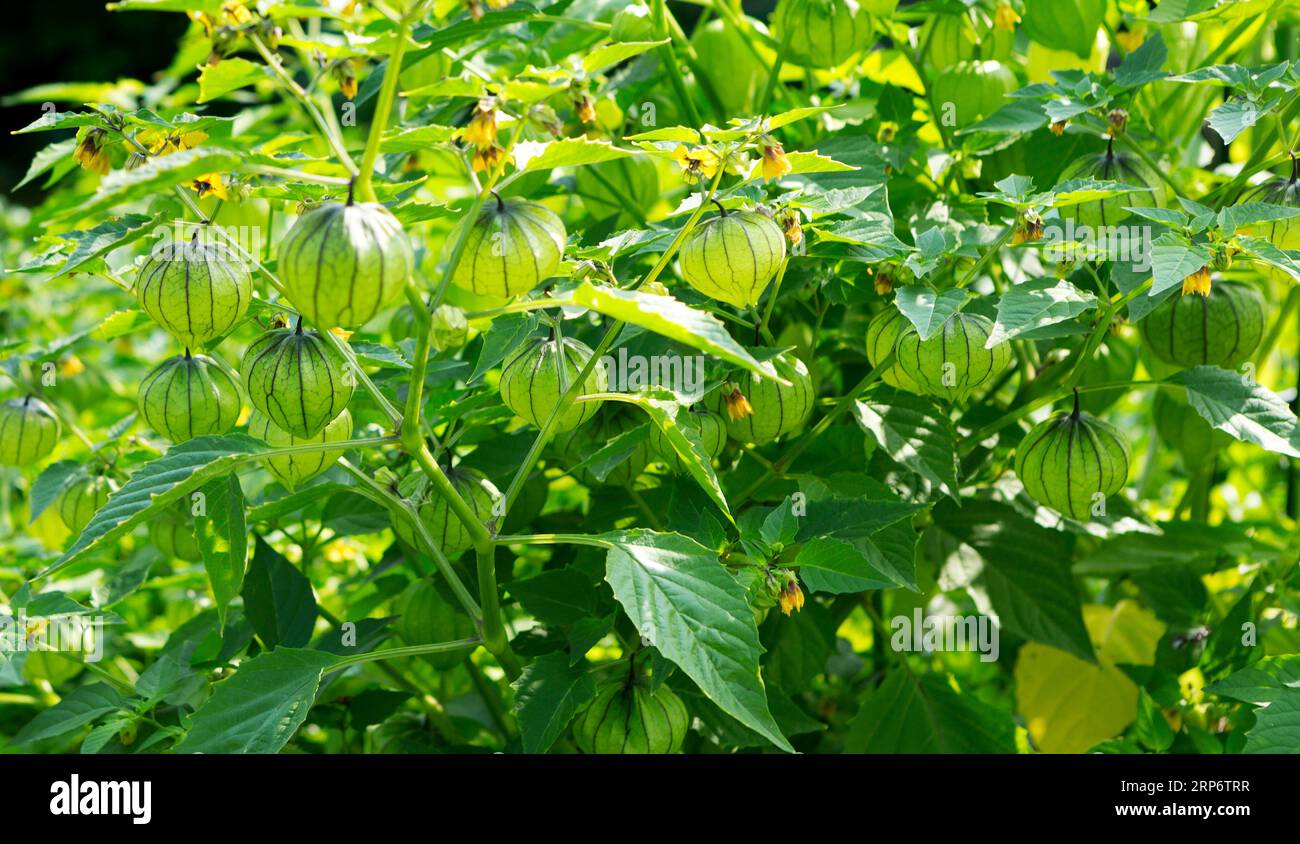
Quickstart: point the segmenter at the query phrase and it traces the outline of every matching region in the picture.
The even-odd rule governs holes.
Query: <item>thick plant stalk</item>
[[[371,178],[395,97],[402,67],[402,61],[406,48],[406,37],[410,24],[422,11],[424,3],[419,1],[401,19],[397,27],[395,45],[385,66],[384,77],[376,102],[376,107],[357,175],[356,189],[362,200],[370,202],[378,201]]]

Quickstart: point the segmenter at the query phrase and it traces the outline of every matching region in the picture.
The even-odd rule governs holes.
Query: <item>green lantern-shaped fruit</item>
[[[420,518],[436,545],[448,558],[455,558],[473,546],[473,539],[470,532],[442,496],[426,488],[422,490],[418,511]],[[446,471],[447,477],[483,525],[487,526],[497,518],[496,507],[504,497],[497,487],[482,473],[472,469],[454,468]],[[405,518],[395,514],[392,521],[396,534],[413,548],[423,549],[413,528]]]
[[[979,50],[979,36],[969,17],[964,14],[932,15],[918,33],[919,43],[924,51],[921,59],[937,72],[961,62],[976,58]]]
[[[1133,187],[1147,189],[1059,208],[1062,221],[1073,220],[1075,226],[1087,226],[1093,228],[1116,224],[1130,215],[1124,208],[1137,208],[1164,207],[1166,200],[1165,186],[1160,176],[1145,163],[1134,155],[1113,151],[1113,140],[1108,142],[1106,151],[1082,157],[1061,174],[1060,183],[1078,179],[1089,179],[1118,182]]]
[[[476,217],[458,224],[471,226],[452,279],[456,285],[475,294],[502,297],[516,296],[530,291],[559,271],[567,238],[563,223],[555,213],[541,204],[509,198],[494,197],[485,202]],[[455,242],[459,228],[450,241]]]
[[[178,559],[189,562],[197,562],[202,560],[202,552],[198,542],[193,518],[188,511],[178,507],[166,509],[155,518],[150,519],[148,533],[151,545],[159,550],[165,559]]]
[[[229,333],[245,315],[252,299],[252,280],[246,267],[225,244],[200,242],[196,240],[183,244],[173,244],[155,257],[150,258],[139,271],[136,292],[140,308],[187,348],[198,348]]]
[[[886,307],[874,316],[868,326],[866,337],[866,349],[869,362],[874,366],[879,365],[891,351],[894,351],[900,334],[905,330],[913,327],[910,322],[896,307]],[[898,364],[896,355],[895,362],[883,373],[882,378],[888,385],[916,394],[921,394],[925,392],[921,385]]]
[[[689,430],[690,434],[703,445],[706,455],[710,461],[719,457],[725,448],[727,435],[725,421],[719,414],[703,408],[693,408],[688,411],[679,412],[675,421],[679,427]],[[685,463],[665,434],[655,425],[651,430],[649,443],[652,452],[672,473],[679,474],[687,471]]]
[[[153,429],[174,443],[181,443],[198,436],[224,434],[234,425],[240,414],[242,400],[238,383],[229,371],[212,358],[204,355],[193,355],[188,351],[182,356],[176,356],[166,360],[145,377],[139,389],[138,403],[141,414]]]
[[[591,358],[592,350],[579,341],[565,337],[562,356],[556,341],[538,339],[526,345],[504,364],[499,384],[500,393],[504,403],[520,417],[538,428],[544,425],[557,406],[566,386],[574,383],[582,369]],[[558,420],[553,430],[558,433],[574,429],[594,416],[602,403],[597,401],[575,402]],[[607,377],[603,366],[599,361],[584,381],[579,395],[603,392],[607,387]]]
[[[873,29],[871,15],[857,0],[780,0],[772,16],[774,36],[778,41],[785,43],[787,60],[800,65],[822,68],[837,67],[870,45]]]
[[[810,416],[815,396],[807,366],[789,352],[771,360],[777,374],[789,382],[788,386],[771,379],[746,371],[711,394],[710,408],[723,418],[730,438],[739,442],[762,445],[799,428]]]
[[[595,699],[574,719],[573,734],[577,745],[586,754],[667,754],[679,752],[690,724],[690,717],[683,702],[667,686],[661,685],[652,692],[638,683],[627,685],[620,681],[599,688]]]
[[[654,26],[651,9],[643,4],[631,4],[619,10],[614,16],[611,23],[610,36],[611,40],[617,42],[641,42],[654,40]]]
[[[1029,496],[1039,503],[1075,520],[1083,520],[1104,512],[1104,500],[1122,489],[1127,482],[1130,462],[1130,449],[1125,439],[1114,426],[1079,410],[1076,405],[1074,412],[1059,412],[1033,428],[1018,446],[1015,458],[1015,470]]]
[[[724,210],[720,215],[700,223],[688,236],[680,250],[680,267],[683,276],[692,287],[705,295],[741,308],[749,308],[757,303],[785,257],[785,238],[779,226],[768,216],[752,211],[728,212]]]
[[[264,334],[249,346],[241,366],[244,383],[251,405],[282,430],[304,439],[313,437],[345,409],[354,391],[354,384],[343,357],[317,331],[303,331],[300,321],[295,329],[274,329]]]
[[[1279,178],[1268,181],[1246,193],[1240,203],[1265,203],[1292,208],[1300,207],[1300,159],[1292,158],[1291,178]],[[1240,233],[1265,237],[1277,248],[1287,250],[1300,250],[1300,216],[1243,228]]]
[[[58,443],[61,427],[57,417],[44,402],[34,397],[29,396],[21,399],[10,399],[0,405],[0,466],[25,466],[37,462],[50,454]]]
[[[404,643],[411,646],[441,643],[471,638],[478,634],[475,625],[470,617],[443,594],[438,584],[430,578],[422,578],[409,586],[398,599],[397,606],[398,620],[395,628]],[[450,670],[464,661],[469,653],[467,649],[463,651],[422,655],[423,659],[437,670]]]
[[[658,169],[650,159],[645,157],[627,157],[578,168],[575,177],[575,189],[586,207],[596,219],[603,220],[613,217],[644,220],[644,214],[660,197]]]
[[[106,503],[110,495],[118,489],[117,484],[110,478],[100,475],[78,477],[63,488],[55,502],[55,506],[60,517],[69,530],[74,534],[80,534],[96,512]]]
[[[891,329],[884,326],[873,339],[869,325],[868,338],[868,356],[876,355],[873,364],[879,362],[888,351],[894,351],[897,372],[886,373],[885,380],[902,388],[952,401],[962,401],[974,391],[994,380],[1007,368],[1011,359],[1011,349],[1007,343],[1000,343],[990,348],[984,348],[993,330],[992,321],[980,315],[957,312],[946,321],[939,332],[923,342],[914,325],[905,319],[890,345],[888,340]]]
[[[1108,337],[1096,350],[1095,355],[1082,366],[1078,383],[1080,387],[1128,381],[1132,381],[1137,365],[1137,352],[1133,345],[1114,335]],[[1080,393],[1080,405],[1082,409],[1095,415],[1103,412],[1122,398],[1126,392],[1125,388]]]
[[[987,116],[1007,102],[1006,97],[1019,87],[1016,77],[1009,68],[997,61],[963,61],[942,70],[931,87],[931,103],[936,117],[945,117],[949,108],[954,110],[952,114],[958,127],[968,126]]]
[[[369,321],[401,294],[414,266],[412,250],[399,221],[383,206],[376,203],[331,203],[321,205],[300,217],[281,243],[278,268],[290,300],[307,320],[319,328],[359,326]]]
[[[325,444],[346,441],[352,436],[353,422],[350,412],[345,409],[321,430],[309,437],[300,437],[279,428],[266,416],[258,412],[252,414],[248,423],[248,434],[274,448],[279,448],[319,443]],[[323,473],[343,456],[345,448],[326,450],[275,457],[266,461],[267,470],[287,489],[291,491],[301,484]]]
[[[1235,282],[1214,281],[1208,296],[1178,292],[1158,306],[1141,321],[1139,328],[1144,342],[1155,357],[1167,363],[1183,367],[1206,365],[1231,368],[1248,358],[1258,346],[1264,331],[1264,310],[1262,297],[1255,287]]]
[[[599,485],[625,486],[631,484],[644,470],[652,458],[647,435],[633,446],[625,459],[612,468],[601,481],[588,466],[577,466],[620,436],[644,426],[654,427],[646,415],[638,411],[618,407],[599,414],[592,425],[571,431],[557,444],[567,464],[577,467],[574,471],[575,477],[588,487]]]
[[[1185,391],[1179,390],[1183,395],[1182,399],[1177,398],[1167,389],[1157,390],[1152,409],[1157,432],[1161,440],[1178,451],[1187,467],[1193,468],[1205,465],[1223,447],[1231,442],[1231,437],[1224,432],[1216,430],[1193,408],[1185,401]]]

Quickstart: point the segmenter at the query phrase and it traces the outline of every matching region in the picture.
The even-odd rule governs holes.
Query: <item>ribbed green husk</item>
[[[542,427],[555,409],[566,386],[572,384],[592,354],[592,350],[580,341],[565,337],[563,358],[564,386],[560,382],[561,367],[559,350],[555,341],[539,339],[527,344],[506,361],[500,378],[499,389],[503,402],[519,416],[534,426]],[[575,402],[557,421],[554,432],[558,433],[574,429],[594,416],[602,403],[598,401]],[[607,378],[603,366],[598,363],[583,384],[580,395],[603,392],[607,387]]]
[[[956,126],[966,127],[987,116],[1007,102],[1006,96],[1019,88],[1019,83],[1011,70],[997,61],[963,61],[941,71],[931,88],[931,102],[935,114],[942,116],[945,103],[952,103],[955,108]]]
[[[193,520],[187,512],[174,507],[149,521],[149,533],[150,543],[159,550],[165,559],[178,559],[190,562],[202,561],[202,553],[197,539]]]
[[[96,512],[106,503],[110,495],[118,489],[117,484],[109,478],[99,475],[79,478],[63,488],[55,504],[59,516],[67,527],[74,535],[80,534]]]
[[[703,408],[694,408],[678,412],[675,423],[683,427],[689,427],[702,443],[710,459],[716,459],[722,454],[726,444],[726,424],[723,417],[717,413]],[[657,459],[676,475],[686,471],[685,463],[678,454],[661,430],[657,425],[652,427],[649,439],[650,449]]]
[[[785,257],[785,238],[779,226],[767,215],[746,211],[727,213],[701,222],[687,237],[680,250],[679,265],[683,276],[690,285],[702,294],[741,308],[751,307],[757,303]]]
[[[148,259],[137,275],[136,295],[141,308],[185,347],[195,349],[224,336],[236,327],[247,311],[252,297],[252,281],[247,267],[224,245],[195,242],[175,245],[165,254]]]
[[[598,220],[605,220],[611,217],[631,218],[622,200],[644,213],[660,199],[659,172],[653,161],[646,156],[622,158],[578,168],[575,177],[575,189],[589,212]]]
[[[959,62],[976,58],[979,46],[979,37],[966,13],[934,15],[918,32],[918,43],[926,49],[922,59],[924,63],[937,70],[953,66]]]
[[[300,217],[281,243],[278,270],[291,302],[309,322],[321,329],[364,325],[401,294],[415,264],[412,251],[400,223],[384,206],[374,203],[341,204],[328,202]]]
[[[598,415],[592,425],[579,428],[567,433],[557,444],[567,465],[575,466],[602,448],[615,438],[642,425],[649,424],[651,428],[655,427],[643,412],[616,407],[612,413],[608,410]],[[588,487],[601,485],[624,486],[636,480],[650,463],[651,453],[648,438],[638,444],[627,458],[617,466],[601,482],[586,466],[576,469],[573,475]]]
[[[477,294],[499,297],[515,296],[528,292],[559,272],[567,237],[563,223],[553,211],[539,203],[509,199],[488,199],[472,222],[467,219],[459,224],[449,241],[454,243],[463,226],[470,225],[463,253],[452,278],[453,284]]]
[[[897,366],[908,378],[917,385],[922,393],[951,401],[963,401],[974,391],[990,383],[1006,369],[1012,357],[1010,346],[1004,342],[986,350],[985,345],[993,329],[992,321],[980,315],[958,312],[948,319],[939,331],[927,340],[921,341],[918,332],[910,323],[903,327],[895,341]]]
[[[1131,381],[1135,373],[1137,364],[1137,351],[1133,345],[1116,336],[1109,336],[1097,349],[1095,354],[1081,368],[1078,386],[1083,387],[1108,383]],[[1081,393],[1079,399],[1081,408],[1095,415],[1101,413],[1116,403],[1127,391],[1124,387],[1109,390]]]
[[[1293,160],[1291,177],[1274,179],[1266,182],[1243,195],[1239,203],[1265,203],[1292,208],[1300,207],[1300,160]],[[1240,233],[1265,237],[1277,248],[1287,250],[1300,250],[1300,216],[1241,228]],[[1281,275],[1280,271],[1272,271],[1271,274]]]
[[[573,728],[574,741],[585,754],[669,754],[679,752],[690,725],[690,716],[680,698],[664,685],[652,692],[637,684],[626,686],[620,681],[600,688],[595,699],[576,717]]]
[[[733,421],[727,411],[725,385],[711,394],[708,407],[723,418],[729,438],[743,443],[764,444],[801,427],[811,414],[815,396],[808,370],[803,362],[788,352],[772,360],[776,372],[791,383],[789,387],[747,371],[736,376],[733,382],[752,407],[752,414]]]
[[[1135,187],[1150,189],[1060,208],[1061,221],[1073,219],[1076,225],[1093,227],[1115,225],[1131,215],[1124,208],[1137,208],[1164,207],[1167,196],[1165,185],[1160,176],[1137,157],[1126,153],[1108,151],[1086,156],[1062,172],[1059,183],[1074,179],[1091,179],[1116,182]]]
[[[873,27],[871,17],[861,4],[852,0],[780,0],[772,15],[774,38],[787,44],[786,60],[799,65],[823,68],[837,67],[867,47],[871,43]]]
[[[1139,324],[1140,335],[1152,354],[1166,363],[1186,367],[1201,365],[1232,367],[1247,359],[1257,347],[1264,333],[1265,319],[1262,297],[1255,286],[1215,280],[1208,296],[1178,292],[1155,308]]]
[[[900,334],[905,330],[914,328],[904,315],[895,307],[889,306],[880,311],[869,323],[866,335],[866,349],[869,362],[874,366],[878,365],[890,352],[894,351]],[[925,389],[896,362],[886,369],[881,377],[887,384],[914,394],[925,394]]]
[[[1096,494],[1108,497],[1120,491],[1127,483],[1130,461],[1129,444],[1115,427],[1086,413],[1060,412],[1036,426],[1025,437],[1016,450],[1015,470],[1029,497],[1075,520],[1085,520],[1091,516]]]
[[[140,410],[147,423],[157,432],[176,444],[198,436],[224,434],[234,425],[240,414],[242,399],[239,384],[228,370],[206,355],[187,355],[167,359],[144,378],[140,387],[138,401]]]
[[[0,405],[0,465],[11,466],[26,466],[41,460],[52,452],[59,441],[61,426],[56,416],[44,402],[34,397],[9,399]]]
[[[1185,465],[1192,467],[1204,465],[1224,446],[1231,442],[1231,437],[1226,433],[1215,429],[1194,409],[1187,404],[1184,390],[1179,390],[1183,398],[1176,398],[1169,389],[1161,389],[1156,392],[1152,410],[1157,433],[1162,441],[1179,452]]]
[[[422,578],[409,586],[398,599],[396,631],[404,643],[411,646],[441,643],[474,637],[477,631],[473,620],[460,608],[442,594],[438,585],[431,578]],[[467,651],[436,654],[426,654],[421,657],[437,670],[448,670],[454,668],[466,659]]]
[[[268,331],[250,345],[241,364],[244,384],[253,407],[266,416],[278,427],[301,438],[309,438],[318,433],[345,409],[354,391],[354,386],[345,375],[346,362],[318,332],[284,328]]]
[[[274,448],[279,448],[316,443],[328,443],[344,441],[352,437],[353,421],[350,412],[345,409],[321,430],[309,437],[301,437],[285,431],[274,424],[267,416],[255,411],[250,417],[248,424],[248,434]],[[270,458],[264,462],[268,470],[289,491],[327,470],[344,454],[344,449],[305,453]]]
[[[473,546],[472,535],[443,497],[435,492],[426,490],[424,498],[418,507],[419,516],[437,546],[450,558],[457,557]],[[494,508],[503,495],[488,478],[476,470],[458,468],[447,471],[449,480],[484,526],[491,524],[496,518]],[[404,518],[393,516],[392,523],[396,534],[414,549],[422,549],[411,526]]]

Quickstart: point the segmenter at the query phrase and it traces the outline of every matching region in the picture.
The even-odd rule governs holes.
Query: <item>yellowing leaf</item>
[[[1083,607],[1084,621],[1097,653],[1098,665],[1092,665],[1056,648],[1033,642],[1021,648],[1015,669],[1017,709],[1025,718],[1030,736],[1039,750],[1051,753],[1082,753],[1101,741],[1115,736],[1135,720],[1139,688],[1115,665],[1120,663],[1152,665],[1156,646],[1165,628],[1161,622],[1131,601],[1122,601],[1114,607],[1090,604]]]

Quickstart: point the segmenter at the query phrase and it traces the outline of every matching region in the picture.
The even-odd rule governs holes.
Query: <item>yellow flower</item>
[[[674,153],[674,159],[689,173],[696,174],[705,178],[712,178],[717,172],[722,163],[713,151],[705,147],[697,147],[688,150],[685,146],[679,146]]]
[[[241,2],[227,2],[222,5],[221,10],[225,18],[233,24],[240,25],[247,23],[252,20],[253,16],[251,12]]]
[[[461,137],[467,142],[473,144],[478,150],[485,150],[495,146],[497,134],[496,109],[493,99],[484,99],[479,102],[469,123],[461,132]]]
[[[1194,294],[1206,297],[1211,293],[1211,276],[1208,265],[1187,276],[1183,279],[1182,291],[1183,295]]]
[[[730,390],[725,394],[724,404],[729,419],[734,422],[749,417],[753,412],[752,406],[747,399],[735,385],[725,385],[723,390]]]
[[[473,157],[472,166],[475,172],[485,172],[494,168],[505,159],[505,150],[499,146],[494,144],[486,149],[477,150]]]
[[[1116,40],[1123,49],[1125,53],[1130,53],[1138,49],[1145,40],[1146,32],[1145,24],[1136,24],[1132,28],[1121,30],[1116,33]]]
[[[893,284],[894,280],[891,272],[887,270],[882,270],[876,273],[873,286],[876,293],[881,296],[886,295],[893,290]]]
[[[796,579],[792,577],[787,584],[778,595],[778,603],[783,614],[788,616],[793,612],[799,612],[805,604],[805,597],[800,588]]]
[[[219,173],[210,173],[198,176],[188,184],[188,187],[196,192],[200,198],[206,197],[210,194],[224,200],[228,198],[227,190]]]
[[[1121,108],[1116,108],[1111,110],[1107,114],[1107,121],[1111,131],[1110,132],[1112,138],[1124,133],[1129,119],[1129,115],[1127,111]]]
[[[1018,245],[1028,242],[1040,240],[1044,233],[1043,223],[1041,217],[1033,211],[1028,211],[1018,222],[1012,238],[1012,245]]]
[[[797,245],[803,241],[803,232],[797,213],[790,212],[781,219],[781,225],[784,233],[792,245]]]
[[[60,374],[66,377],[70,377],[80,374],[85,371],[85,364],[75,355],[70,355],[60,363],[59,370]]]
[[[1020,15],[1008,4],[1002,3],[996,8],[994,24],[995,28],[1000,30],[1012,32],[1015,28],[1015,25],[1021,21]]]
[[[356,96],[358,87],[353,62],[350,58],[340,63],[335,70],[339,83],[341,92],[346,100],[353,100]]]
[[[1063,135],[1065,129],[1068,124],[1068,121],[1056,121],[1051,124],[1050,128],[1053,134],[1059,137]]]
[[[328,330],[341,340],[345,342],[349,341],[353,333],[351,330],[344,329],[340,327],[335,327]]]
[[[478,22],[482,20],[484,13],[483,7],[479,0],[465,0],[468,12],[471,18],[474,22]]]
[[[582,93],[575,97],[574,102],[575,111],[579,119],[582,123],[587,124],[594,122],[596,118],[596,113],[593,100],[587,93]]]
[[[201,24],[205,31],[205,37],[210,39],[213,34],[214,24],[212,20],[206,13],[199,11],[191,11],[189,15],[191,19]]]
[[[777,179],[791,172],[792,168],[781,145],[773,140],[767,140],[761,143],[762,161],[762,173],[765,180]]]
[[[74,159],[84,168],[95,172],[101,175],[106,175],[110,169],[110,163],[105,148],[107,141],[107,134],[103,129],[93,128],[87,131],[74,151]]]
[[[148,130],[140,134],[139,140],[149,151],[152,155],[163,156],[179,151],[194,148],[208,138],[207,134],[200,130],[163,132],[159,130]]]

